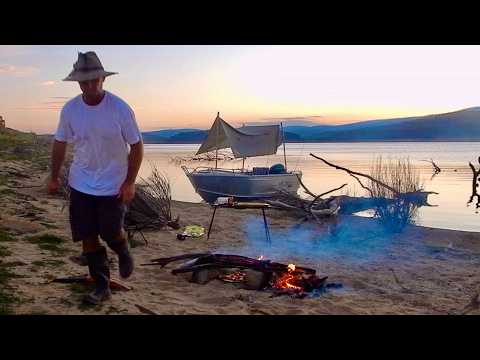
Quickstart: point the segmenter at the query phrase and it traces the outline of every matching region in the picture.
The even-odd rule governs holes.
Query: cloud
[[[0,64],[0,75],[15,76],[21,77],[24,76],[29,76],[36,72],[38,69],[34,67],[28,66],[19,66],[8,64]]]
[[[60,110],[63,108],[64,102],[46,102],[36,105],[28,105],[19,107],[11,108],[11,110],[16,111],[55,111]]]
[[[48,80],[50,81],[45,81],[40,84],[42,86],[52,86],[56,84],[56,82],[54,81]]]
[[[24,45],[0,45],[0,57],[3,58],[10,58],[27,55],[31,54],[33,48],[32,46]]]
[[[301,121],[317,119],[322,118],[325,116],[317,115],[309,115],[307,116],[288,117],[274,118],[265,118],[260,120],[264,120],[268,121],[272,120],[297,120]]]

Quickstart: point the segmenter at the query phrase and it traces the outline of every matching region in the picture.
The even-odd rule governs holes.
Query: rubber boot
[[[134,267],[134,261],[132,256],[130,252],[126,241],[119,241],[115,242],[111,242],[107,245],[118,255],[119,263],[119,273],[122,278],[128,278],[133,273]]]
[[[98,305],[102,302],[111,298],[110,281],[110,274],[106,250],[105,247],[101,247],[101,249],[95,252],[85,253],[87,258],[90,275],[95,281],[95,291],[85,296],[83,300],[86,303],[94,305]]]
[[[85,254],[86,253],[80,253],[82,254],[76,256],[72,256],[71,255],[70,260],[78,265],[83,266],[88,266],[88,260]]]

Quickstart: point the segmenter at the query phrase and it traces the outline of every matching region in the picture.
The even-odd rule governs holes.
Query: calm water
[[[426,191],[437,191],[440,195],[430,195],[429,202],[437,207],[421,207],[417,224],[433,227],[480,232],[480,214],[476,213],[475,205],[467,206],[471,191],[472,172],[468,165],[470,161],[478,168],[478,158],[480,154],[480,142],[444,143],[405,143],[344,143],[314,144],[286,144],[288,170],[302,170],[304,184],[313,192],[321,193],[346,183],[349,185],[337,193],[360,196],[366,194],[352,177],[342,171],[336,170],[309,155],[313,153],[339,165],[358,171],[368,173],[373,160],[380,155],[385,159],[395,159],[408,157],[420,173]],[[177,200],[200,203],[201,199],[195,192],[192,186],[180,167],[172,158],[190,156],[196,152],[200,145],[188,144],[150,144],[145,146],[145,160],[140,171],[140,176],[147,177],[150,171],[149,161],[155,163],[158,168],[167,175],[171,182],[173,199]],[[283,163],[283,151],[281,146],[277,155],[246,159],[245,167],[262,166],[270,166],[276,163]],[[242,168],[242,159],[224,162],[219,161],[219,167],[230,168]],[[432,159],[443,171],[432,179],[433,172],[431,163],[420,161]],[[191,168],[199,166],[214,166],[214,162],[198,162],[183,163]]]

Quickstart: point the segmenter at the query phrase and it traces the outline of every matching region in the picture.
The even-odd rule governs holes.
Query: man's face
[[[102,93],[103,89],[103,83],[105,79],[105,77],[101,77],[96,79],[78,82],[83,94],[86,96],[94,96],[99,95]]]

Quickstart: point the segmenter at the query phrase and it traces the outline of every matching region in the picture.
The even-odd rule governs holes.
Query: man
[[[60,119],[52,150],[51,175],[48,185],[48,193],[54,193],[60,188],[59,173],[65,157],[67,143],[73,143],[74,158],[70,168],[68,180],[71,192],[70,197],[70,222],[73,241],[82,241],[84,255],[87,259],[90,275],[95,281],[95,291],[84,298],[85,303],[96,304],[111,298],[109,282],[110,276],[106,248],[99,242],[99,236],[118,256],[120,276],[127,278],[133,273],[134,265],[123,229],[123,223],[127,205],[135,196],[135,180],[139,170],[143,156],[143,142],[132,110],[123,100],[102,88],[106,77],[117,73],[105,71],[95,52],[78,53],[78,59],[69,75],[64,81],[78,81],[82,93],[65,104],[61,112]]]

